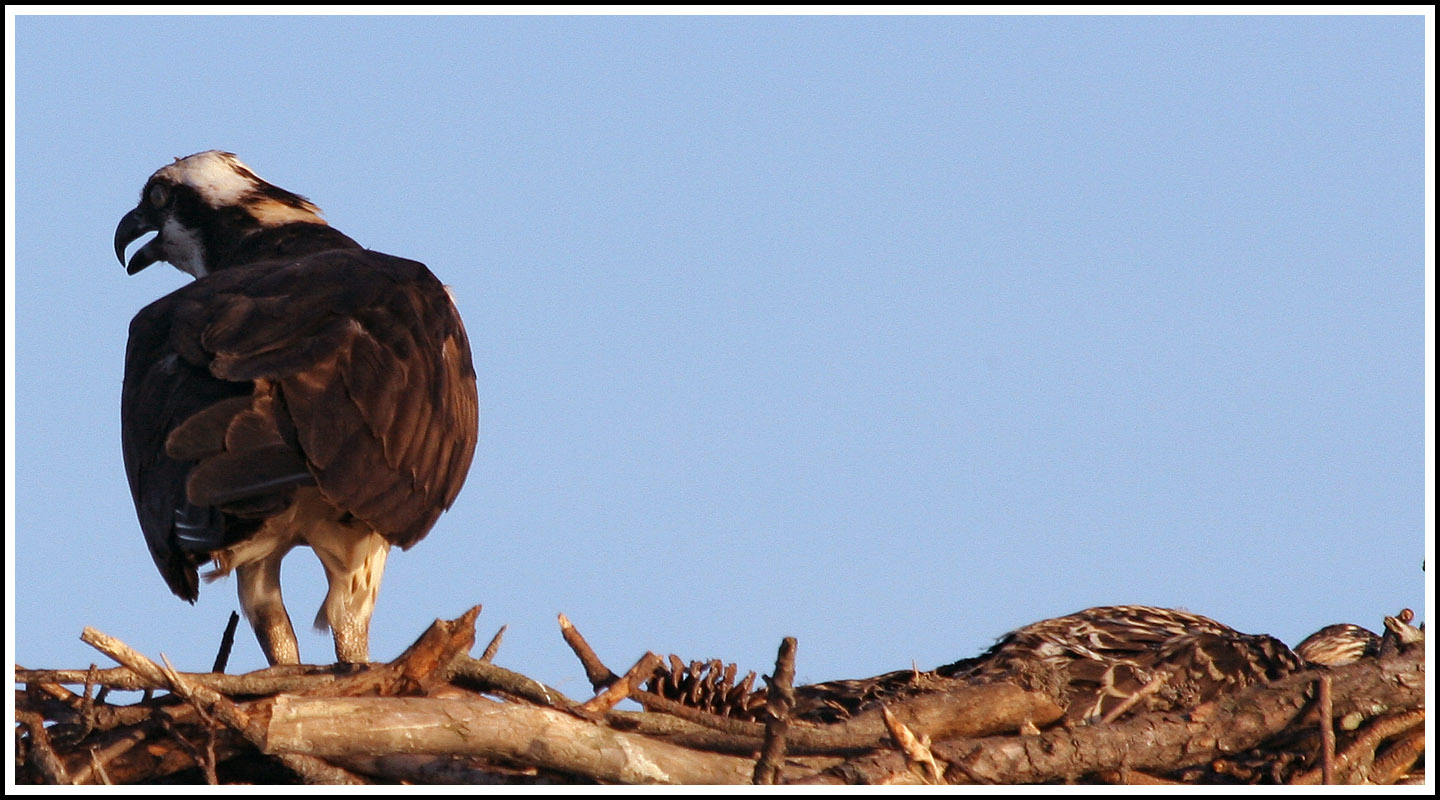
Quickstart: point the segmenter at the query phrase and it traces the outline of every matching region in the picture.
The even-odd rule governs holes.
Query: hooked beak
[[[143,218],[138,207],[122,217],[115,232],[114,243],[117,259],[125,265],[125,250],[127,246],[144,234],[158,230]],[[133,275],[151,264],[162,259],[159,249],[159,236],[135,252],[126,267],[128,274]]]

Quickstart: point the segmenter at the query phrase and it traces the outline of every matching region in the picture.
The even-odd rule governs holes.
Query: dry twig
[[[211,669],[211,673],[224,673],[228,664],[228,660],[234,644],[239,618],[239,613],[232,610],[223,633],[221,643]]]
[[[579,706],[577,710],[584,716],[598,720],[608,711],[623,700],[653,674],[661,659],[652,652],[647,652],[625,675],[602,690],[592,699]]]
[[[558,619],[563,638],[580,661],[594,690],[600,691],[620,678],[604,665],[565,614],[560,613]]]
[[[492,661],[497,652],[504,634],[509,625],[502,625],[493,637],[478,660],[488,663]]]
[[[17,712],[17,719],[24,725],[28,732],[30,745],[28,759],[44,777],[47,784],[54,785],[71,785],[72,781],[64,764],[54,750],[48,733],[45,729],[43,717],[30,712]]]
[[[1389,747],[1383,755],[1375,759],[1369,771],[1370,782],[1377,785],[1391,785],[1401,781],[1425,752],[1425,732],[1422,727],[1401,738]]]
[[[1332,683],[1328,675],[1322,673],[1317,680],[1319,724],[1322,746],[1322,784],[1333,785],[1335,781],[1335,735],[1333,721]]]
[[[786,748],[786,737],[790,727],[789,714],[795,703],[793,683],[796,642],[795,637],[784,637],[778,652],[774,677],[767,679],[768,693],[765,715],[766,719],[764,745],[753,772],[753,783],[763,785],[776,784],[782,782]]]
[[[917,737],[913,732],[890,713],[888,709],[882,706],[881,711],[887,728],[900,751],[905,755],[908,766],[922,777],[926,784],[943,784],[944,765],[936,760],[930,748],[930,741],[928,736]]]

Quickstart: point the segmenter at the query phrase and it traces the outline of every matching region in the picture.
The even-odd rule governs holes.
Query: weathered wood
[[[1048,697],[1004,682],[974,686],[961,685],[958,681],[947,691],[915,696],[889,704],[890,711],[909,728],[934,740],[962,736],[978,737],[1016,731],[1026,724],[1044,725],[1063,717],[1063,711]],[[847,751],[857,752],[884,746],[888,733],[879,708],[838,723],[821,726],[797,723],[791,725],[787,733],[787,750],[793,754],[823,754]],[[631,696],[651,711],[662,712],[729,735],[757,750],[763,745],[765,724],[713,715],[646,692],[634,692]]]
[[[584,638],[574,626],[565,614],[561,613],[557,618],[564,639],[580,661],[593,688],[598,692],[618,680],[618,676],[606,667]]]
[[[516,768],[486,762],[480,759],[466,759],[448,755],[393,754],[382,756],[348,757],[335,757],[334,762],[351,771],[389,782],[429,785],[571,785],[583,780],[575,776],[539,771],[532,767]]]
[[[54,785],[71,785],[73,782],[68,771],[63,762],[54,750],[42,718],[37,714],[29,712],[17,712],[17,721],[24,725],[29,734],[30,746],[27,761],[43,776],[45,784]]]
[[[188,681],[226,695],[262,695],[319,688],[335,681],[338,676],[333,666],[284,665],[236,675],[213,673],[179,672]],[[168,689],[167,683],[140,675],[126,666],[95,670],[93,684],[116,690],[133,691],[148,689]],[[84,684],[89,673],[85,670],[38,670],[16,668],[15,681],[25,683]]]
[[[785,637],[779,647],[774,675],[767,679],[768,688],[765,712],[765,735],[760,757],[754,766],[752,782],[759,785],[774,785],[782,782],[786,751],[786,739],[790,725],[789,714],[795,703],[794,691],[792,686],[796,648],[795,637]]]
[[[483,691],[501,693],[539,705],[558,708],[569,708],[575,706],[575,702],[558,690],[515,672],[477,659],[462,657],[455,661],[451,668],[451,679],[461,685]]]
[[[1386,750],[1384,755],[1374,760],[1366,776],[1371,783],[1378,785],[1392,785],[1404,780],[1424,754],[1426,738],[1422,719],[1419,729],[1404,736]]]
[[[239,613],[232,611],[228,619],[226,628],[222,635],[221,643],[211,669],[211,673],[224,673],[228,665],[228,661],[232,650],[239,619]]]
[[[494,635],[478,660],[487,663],[491,662],[497,653],[505,632],[509,625],[502,625]]]
[[[531,764],[542,769],[589,776],[604,782],[674,784],[733,784],[749,782],[752,763],[746,759],[697,751],[592,724],[558,711],[475,699],[365,697],[319,699],[282,696],[271,701],[263,748],[266,752],[305,754],[322,758],[341,758],[403,754],[455,754]]]
[[[339,676],[324,690],[327,695],[360,695],[364,694],[419,695],[448,681],[454,665],[474,646],[475,622],[482,606],[476,605],[454,620],[435,620],[422,635],[395,659],[387,664],[352,665],[355,670],[353,674]]]
[[[1336,744],[1333,721],[1333,697],[1331,680],[1329,674],[1321,674],[1317,681],[1318,699],[1317,709],[1319,716],[1322,746],[1322,784],[1333,785],[1335,781],[1335,750]]]
[[[882,715],[892,740],[899,751],[904,755],[909,771],[920,777],[925,784],[938,784],[943,783],[944,764],[936,760],[929,746],[930,742],[929,736],[918,736],[882,706]]]
[[[167,671],[149,659],[118,640],[88,627],[82,633],[82,639],[148,680],[164,682],[178,695],[189,701],[202,711],[213,714],[222,722],[252,742],[258,742],[261,733],[248,711],[208,687],[192,684],[172,669]],[[308,783],[345,784],[358,782],[349,773],[300,755],[281,759]]]
[[[892,715],[914,733],[927,736],[934,741],[958,737],[982,737],[1015,732],[1028,722],[1036,726],[1047,725],[1061,718],[1065,711],[1044,694],[1024,690],[1008,682],[967,686],[957,686],[948,691],[921,695],[885,704]],[[849,720],[826,727],[843,733],[852,741],[877,742],[889,734],[880,708],[857,715]]]
[[[574,709],[581,715],[594,720],[602,719],[603,715],[624,699],[654,673],[655,669],[660,663],[660,657],[652,652],[647,652],[627,673],[618,680],[601,690],[595,697]]]

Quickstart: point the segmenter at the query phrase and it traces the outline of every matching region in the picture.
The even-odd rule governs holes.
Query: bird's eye
[[[165,184],[161,183],[154,183],[148,191],[148,197],[151,205],[158,208],[165,206],[169,199],[170,195],[169,187]]]

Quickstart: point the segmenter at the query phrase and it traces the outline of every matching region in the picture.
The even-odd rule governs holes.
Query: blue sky
[[[1183,607],[1291,643],[1334,621],[1367,624],[1426,601],[1425,46],[1423,16],[1119,17],[67,17],[14,20],[14,418],[13,655],[25,667],[78,667],[102,659],[77,638],[90,625],[188,670],[207,670],[235,598],[233,581],[205,585],[194,608],[170,595],[142,544],[119,457],[118,400],[127,324],[136,311],[189,279],[162,264],[130,279],[112,256],[111,234],[150,173],[174,157],[212,148],[232,150],[270,182],[312,198],[335,226],[371,248],[424,261],[453,290],[473,342],[482,412],[480,445],[464,492],[423,542],[391,557],[372,631],[372,658],[394,657],[431,621],[482,603],[479,640],[510,625],[497,662],[584,697],[590,689],[554,624],[564,611],[617,672],[649,650],[769,672],[782,636],[798,636],[798,680],[847,678],[971,657],[1011,627],[1101,604],[1139,603]],[[307,628],[324,592],[319,562],[302,549],[288,558],[284,588],[306,662],[333,661],[329,639]],[[264,666],[253,635],[242,629],[230,669]]]

